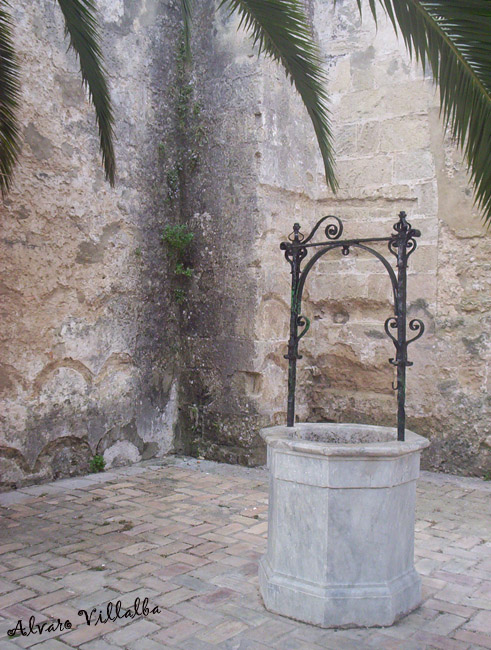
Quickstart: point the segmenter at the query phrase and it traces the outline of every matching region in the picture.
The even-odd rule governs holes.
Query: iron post
[[[288,386],[287,419],[287,426],[294,426],[295,408],[296,366],[297,359],[302,357],[298,357],[298,294],[298,285],[300,276],[301,250],[299,247],[300,241],[300,224],[295,223],[293,229],[293,242],[295,246],[291,248],[291,259],[287,256],[290,262],[292,279],[291,284],[290,334],[288,346],[288,354],[284,356],[289,360]]]

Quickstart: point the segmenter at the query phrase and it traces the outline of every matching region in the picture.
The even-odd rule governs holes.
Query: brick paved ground
[[[257,560],[265,549],[267,529],[267,472],[170,457],[161,463],[149,462],[99,475],[67,480],[0,495],[0,650],[12,648],[108,650],[157,650],[167,648],[185,650],[238,649],[242,650],[395,649],[440,648],[444,650],[491,648],[491,565],[489,516],[491,485],[481,481],[424,473],[419,484],[416,543],[417,568],[423,576],[424,602],[419,609],[391,628],[353,630],[324,630],[270,614],[264,608],[258,593]],[[137,596],[162,609],[158,614],[88,626],[78,614],[79,609],[102,608],[105,602],[121,599],[124,607],[132,605]],[[21,618],[25,623],[34,614],[37,622],[56,618],[72,620],[73,629],[9,639],[6,633]]]

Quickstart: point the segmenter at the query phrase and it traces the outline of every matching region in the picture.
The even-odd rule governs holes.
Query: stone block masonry
[[[367,7],[361,26],[355,2],[337,3],[313,2],[309,4],[329,73],[331,106],[340,189],[336,197],[326,190],[322,177],[322,167],[308,122],[302,118],[303,108],[273,64],[264,66],[261,101],[262,118],[257,157],[259,222],[257,245],[258,305],[256,370],[263,375],[259,409],[269,425],[285,423],[286,375],[284,324],[288,323],[289,267],[275,247],[291,232],[293,223],[298,221],[306,234],[322,215],[335,214],[344,220],[344,237],[385,236],[400,208],[406,211],[413,226],[421,230],[421,241],[409,262],[408,291],[409,316],[423,319],[427,332],[408,352],[415,365],[408,370],[408,427],[433,441],[422,457],[423,467],[481,475],[490,467],[489,366],[489,279],[484,278],[489,265],[490,241],[476,211],[461,156],[439,123],[437,90],[418,66],[409,62],[402,43],[394,37],[392,26],[381,21],[376,32]],[[390,285],[383,269],[359,252],[346,258],[332,253],[314,269],[305,288],[304,312],[312,321],[311,329],[300,344],[297,405],[299,421],[361,422],[394,426],[396,406],[391,388],[392,368],[386,361],[393,356],[392,344],[384,337],[383,322],[390,313]]]
[[[260,427],[286,422],[286,334],[289,300],[289,269],[278,246],[298,220],[306,231],[325,213],[343,218],[346,236],[386,236],[401,209],[422,233],[420,248],[411,257],[409,271],[409,314],[425,321],[426,333],[409,352],[414,365],[408,372],[408,427],[433,442],[422,458],[423,467],[479,475],[489,467],[489,242],[475,209],[461,156],[439,123],[437,98],[431,79],[409,61],[403,47],[381,16],[377,32],[367,10],[361,25],[355,0],[334,3],[309,0],[308,7],[328,71],[340,190],[335,196],[327,190],[311,124],[301,103],[277,65],[257,58],[248,38],[237,32],[237,18],[216,10],[211,0],[196,3],[192,43],[192,81],[207,133],[195,174],[186,183],[181,217],[195,234],[191,252],[193,272],[185,302],[175,305],[172,271],[160,239],[163,224],[177,222],[176,208],[167,201],[165,152],[175,147],[175,56],[179,19],[178,3],[167,0],[99,0],[104,46],[116,112],[118,179],[115,191],[105,184],[99,162],[93,112],[82,91],[73,53],[66,53],[61,15],[55,3],[45,1],[13,7],[17,47],[23,72],[21,122],[25,139],[14,188],[1,209],[2,304],[0,474],[3,488],[86,472],[91,455],[102,451],[109,464],[126,463],[176,450],[249,465],[264,462],[264,445],[258,434]],[[395,425],[395,398],[391,393],[393,348],[383,332],[383,321],[391,314],[389,280],[360,254],[321,263],[306,287],[306,308],[313,326],[301,346],[297,397],[299,419]]]
[[[218,14],[212,20],[206,2],[198,14],[205,31],[195,43],[196,81],[208,119],[209,143],[208,159],[191,188],[196,207],[194,221],[203,238],[197,266],[204,270],[194,298],[189,336],[192,352],[186,361],[190,380],[181,384],[182,429],[188,436],[184,450],[229,462],[255,463],[264,460],[264,449],[257,435],[258,427],[285,423],[287,365],[285,360],[290,298],[290,270],[278,247],[298,220],[307,233],[320,217],[332,213],[343,219],[346,237],[387,236],[399,210],[405,210],[411,223],[423,233],[418,249],[410,259],[408,282],[408,316],[423,319],[427,332],[409,351],[414,365],[408,372],[408,427],[433,441],[422,457],[423,467],[480,475],[489,467],[491,436],[487,391],[489,352],[489,286],[485,277],[490,243],[476,211],[460,155],[438,121],[438,99],[430,77],[408,59],[403,46],[382,18],[376,31],[367,8],[362,26],[355,0],[341,3],[311,2],[307,3],[327,67],[340,190],[336,196],[327,190],[313,132],[302,104],[276,65],[254,58],[246,40],[236,33],[236,20]],[[357,252],[346,258],[332,254],[313,271],[305,288],[305,311],[313,326],[300,345],[304,358],[298,363],[298,413],[300,421],[361,422],[394,426],[397,401],[392,390],[392,343],[384,336],[383,321],[392,313],[390,284],[381,265]],[[214,43],[212,67],[207,60],[210,41]]]

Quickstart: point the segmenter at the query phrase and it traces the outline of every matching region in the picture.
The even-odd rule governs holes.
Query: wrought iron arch
[[[416,317],[406,324],[407,310],[407,260],[416,247],[416,239],[421,234],[407,222],[406,213],[401,211],[398,222],[392,227],[396,231],[387,237],[339,240],[344,230],[340,219],[333,215],[328,215],[319,220],[306,238],[300,231],[300,225],[295,223],[287,241],[281,243],[280,248],[285,251],[285,256],[291,267],[292,283],[290,321],[290,336],[288,346],[288,354],[284,356],[289,360],[287,426],[293,426],[295,415],[296,361],[302,358],[298,351],[299,341],[308,332],[310,325],[309,319],[301,313],[301,307],[303,291],[307,277],[317,261],[331,250],[341,249],[343,255],[348,256],[351,248],[358,248],[366,251],[377,258],[384,266],[390,278],[394,301],[394,314],[388,317],[384,324],[385,331],[395,345],[396,357],[388,360],[397,368],[397,382],[393,387],[397,392],[398,409],[397,418],[398,440],[405,440],[405,417],[406,367],[413,365],[407,358],[407,346],[421,336],[424,331],[424,323]],[[397,275],[388,260],[368,244],[386,242],[389,250],[396,258]],[[313,239],[320,226],[327,221],[324,231],[327,241],[313,242]],[[321,247],[308,261],[302,270],[301,263],[309,254],[308,248]],[[407,327],[416,333],[413,338],[407,340]],[[397,337],[391,333],[391,329],[397,330]]]

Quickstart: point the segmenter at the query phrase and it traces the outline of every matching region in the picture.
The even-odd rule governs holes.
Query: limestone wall
[[[285,422],[287,363],[284,358],[288,334],[290,287],[289,267],[278,247],[298,220],[307,234],[320,216],[333,213],[343,219],[346,237],[388,236],[401,209],[422,233],[418,249],[410,259],[408,304],[410,316],[423,319],[427,333],[409,349],[414,366],[408,370],[408,426],[433,440],[424,460],[425,467],[449,471],[481,474],[489,464],[490,439],[487,378],[489,318],[489,239],[475,210],[461,157],[439,123],[438,97],[431,79],[415,64],[411,64],[391,25],[381,18],[377,31],[367,9],[362,26],[354,0],[334,3],[319,0],[308,4],[329,73],[340,188],[336,196],[327,190],[313,132],[302,105],[277,66],[248,58],[233,22],[215,21],[214,53],[227,65],[208,67],[208,78],[198,62],[200,87],[210,114],[219,114],[211,126],[210,157],[219,152],[204,177],[211,197],[199,219],[204,219],[213,268],[212,311],[201,313],[202,321],[192,330],[197,351],[190,366],[202,383],[201,394],[190,389],[182,407],[196,414],[193,438],[202,454],[214,458],[256,462],[263,448],[255,433],[259,425]],[[355,252],[346,258],[332,253],[318,264],[307,283],[305,311],[313,325],[301,344],[303,359],[299,363],[297,413],[301,420],[395,424],[396,404],[388,358],[395,356],[382,324],[392,312],[388,274],[377,260]],[[218,76],[226,86],[226,92],[214,86]],[[199,372],[200,362],[208,366],[206,372]],[[197,50],[196,57],[200,62],[204,50]],[[218,110],[213,98],[220,96]]]
[[[461,157],[439,124],[438,102],[431,79],[409,62],[403,47],[381,17],[377,32],[367,11],[361,27],[355,0],[310,0],[307,5],[328,67],[340,190],[335,197],[326,188],[312,128],[302,105],[277,65],[257,58],[247,37],[237,30],[237,18],[217,9],[215,0],[197,2],[192,41],[193,67],[187,72],[193,101],[199,101],[204,132],[194,173],[179,173],[179,197],[169,201],[169,183],[179,155],[192,154],[189,138],[176,137],[176,48],[180,4],[172,0],[98,0],[104,27],[104,45],[116,114],[118,181],[114,191],[102,179],[92,109],[82,93],[74,53],[66,53],[61,16],[55,2],[46,0],[15,8],[16,40],[23,71],[22,125],[25,141],[14,189],[2,208],[2,309],[0,474],[3,487],[85,472],[94,453],[104,453],[109,465],[163,454],[173,450],[249,465],[264,461],[264,447],[258,435],[259,426],[286,421],[286,348],[290,287],[289,267],[278,247],[298,220],[306,233],[321,216],[331,213],[343,218],[346,236],[388,235],[400,209],[423,234],[417,250],[410,259],[409,290],[410,315],[426,322],[426,334],[409,349],[414,366],[408,370],[408,426],[433,440],[424,462],[426,467],[480,475],[489,463],[490,434],[487,401],[489,310],[489,243],[473,204]],[[383,332],[383,322],[392,312],[389,283],[381,264],[360,254],[321,260],[306,287],[305,311],[313,323],[302,344],[298,383],[298,416],[302,419],[394,424],[396,403],[391,387],[393,346]],[[160,236],[167,223],[185,223],[195,234],[189,254],[192,278],[178,280]],[[175,291],[177,280],[188,283],[178,302]]]
[[[410,259],[408,299],[409,315],[424,320],[427,333],[408,350],[414,366],[408,370],[408,426],[433,441],[424,458],[425,467],[460,472],[479,472],[489,465],[489,413],[486,409],[489,318],[489,243],[473,205],[460,155],[444,135],[438,117],[438,98],[430,78],[425,79],[419,66],[409,63],[402,44],[396,40],[391,25],[381,22],[377,32],[367,11],[361,28],[354,2],[342,2],[333,10],[332,3],[315,2],[313,19],[328,63],[340,186],[336,198],[325,190],[320,162],[313,150],[311,132],[290,116],[292,108],[298,116],[298,105],[274,79],[279,75],[273,68],[265,79],[265,109],[259,190],[261,209],[266,225],[260,242],[264,263],[262,273],[267,289],[259,298],[258,337],[263,341],[256,360],[267,378],[264,384],[275,386],[261,405],[275,423],[284,419],[285,374],[284,347],[288,309],[288,269],[271,255],[277,241],[290,232],[293,221],[300,221],[306,233],[323,214],[336,214],[344,220],[346,237],[388,235],[400,209],[407,211],[409,221],[423,233],[417,250]],[[395,424],[395,397],[391,387],[392,371],[386,360],[395,355],[392,344],[383,333],[383,321],[391,314],[390,287],[385,270],[378,261],[358,252],[346,258],[332,253],[320,262],[308,282],[306,312],[313,324],[310,333],[303,339],[299,378],[298,415],[301,420],[361,421],[384,424]]]
[[[169,92],[174,66],[177,6],[160,0],[99,0],[104,46],[116,116],[118,176],[114,191],[104,180],[99,159],[97,134],[92,109],[82,90],[77,63],[64,38],[62,16],[56,2],[45,0],[32,3],[16,3],[12,13],[16,26],[16,44],[22,70],[21,124],[25,142],[13,189],[1,210],[1,290],[2,296],[0,484],[5,488],[28,481],[38,481],[86,472],[92,455],[104,453],[108,465],[164,454],[171,448],[176,411],[177,389],[172,348],[177,330],[169,315],[166,259],[160,240],[163,223],[170,218],[158,193],[162,183],[157,144],[172,125]]]
[[[207,0],[197,5],[193,35],[194,89],[201,102],[207,140],[196,175],[190,183],[188,201],[185,212],[191,228],[196,234],[193,250],[194,276],[188,299],[182,306],[182,372],[180,384],[180,416],[177,449],[189,453],[199,454],[225,461],[252,464],[264,461],[264,447],[257,433],[263,421],[261,401],[263,374],[256,370],[256,339],[254,322],[257,298],[263,289],[258,283],[259,260],[256,243],[263,227],[258,206],[258,169],[257,146],[261,116],[261,96],[263,67],[252,50],[250,40],[237,32],[238,20],[224,11],[216,12],[214,2]]]

